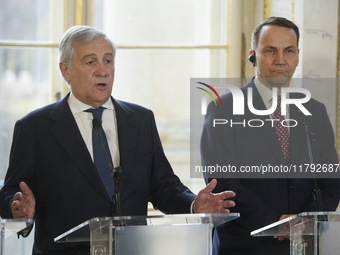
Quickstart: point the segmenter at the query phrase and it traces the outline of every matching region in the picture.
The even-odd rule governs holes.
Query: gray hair
[[[116,48],[113,42],[107,37],[105,33],[96,28],[88,26],[73,26],[66,31],[63,36],[61,40],[59,45],[59,49],[58,62],[65,62],[69,68],[72,68],[71,61],[72,57],[74,53],[74,48],[75,44],[79,44],[83,46],[90,44],[99,38],[105,38],[110,44],[113,56],[115,59]]]

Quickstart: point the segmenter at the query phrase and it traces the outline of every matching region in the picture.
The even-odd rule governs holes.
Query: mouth
[[[283,69],[277,69],[279,70],[275,70],[274,72],[281,73],[287,73],[287,70]]]
[[[108,86],[107,83],[99,83],[94,85],[99,88],[104,88]]]

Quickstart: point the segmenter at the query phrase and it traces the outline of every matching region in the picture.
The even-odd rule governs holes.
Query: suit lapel
[[[139,123],[135,120],[134,115],[134,111],[125,103],[121,101],[113,99],[113,101],[116,113],[117,123],[117,128],[119,145],[120,161],[120,165],[122,168],[122,174],[119,185],[120,192],[123,193],[125,186],[130,174],[130,172],[133,166],[133,160],[136,153],[136,149],[139,131]]]
[[[272,118],[268,115],[259,116],[249,112],[250,116],[251,114],[251,119],[261,119],[264,123],[264,124],[260,129],[265,141],[268,145],[279,162],[281,164],[285,165],[287,164],[282,151],[281,146],[276,133],[275,128],[272,123],[272,122],[267,120]],[[253,105],[255,109],[260,110],[265,110],[266,108],[264,103],[252,79],[252,82],[246,87],[249,87],[253,89]],[[246,94],[248,98],[248,93],[246,93]]]
[[[68,94],[65,98],[55,104],[55,106],[51,112],[50,118],[57,122],[55,124],[51,129],[51,131],[64,149],[91,185],[105,198],[109,201],[111,201],[100,178],[83,139],[80,132],[75,120],[68,105],[67,98],[68,100]]]

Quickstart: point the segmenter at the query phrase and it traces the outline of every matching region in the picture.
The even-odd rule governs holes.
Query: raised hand
[[[36,201],[33,193],[31,189],[29,189],[29,188],[25,182],[21,182],[20,184],[20,188],[21,192],[17,192],[14,196],[14,199],[12,204],[11,205],[12,214],[14,219],[19,219],[26,218],[30,219],[34,217]]]
[[[228,213],[231,211],[230,210],[226,208],[234,207],[235,206],[235,202],[231,200],[226,200],[233,197],[235,197],[236,194],[232,191],[226,191],[216,194],[211,193],[216,186],[217,185],[217,181],[218,180],[214,179],[203,189],[199,192],[195,200],[193,207],[194,212],[197,213]]]

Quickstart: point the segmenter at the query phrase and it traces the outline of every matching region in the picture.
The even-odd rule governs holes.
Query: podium
[[[225,223],[239,217],[239,213],[232,213],[228,214],[186,214],[155,216],[130,216],[99,218],[94,218],[87,221],[59,236],[53,240],[58,243],[67,242],[90,242],[91,255],[133,255],[138,254],[155,255],[180,254],[190,255],[211,254],[211,246],[212,228]]]
[[[2,219],[1,221],[0,234],[0,255],[11,254],[19,254],[18,247],[18,241],[17,234],[22,231],[32,226],[34,222],[33,219]]]
[[[301,213],[274,223],[250,233],[253,236],[271,236],[275,237],[282,236],[290,236],[290,254],[295,255],[331,255],[340,253],[340,212],[310,212],[306,213]]]

